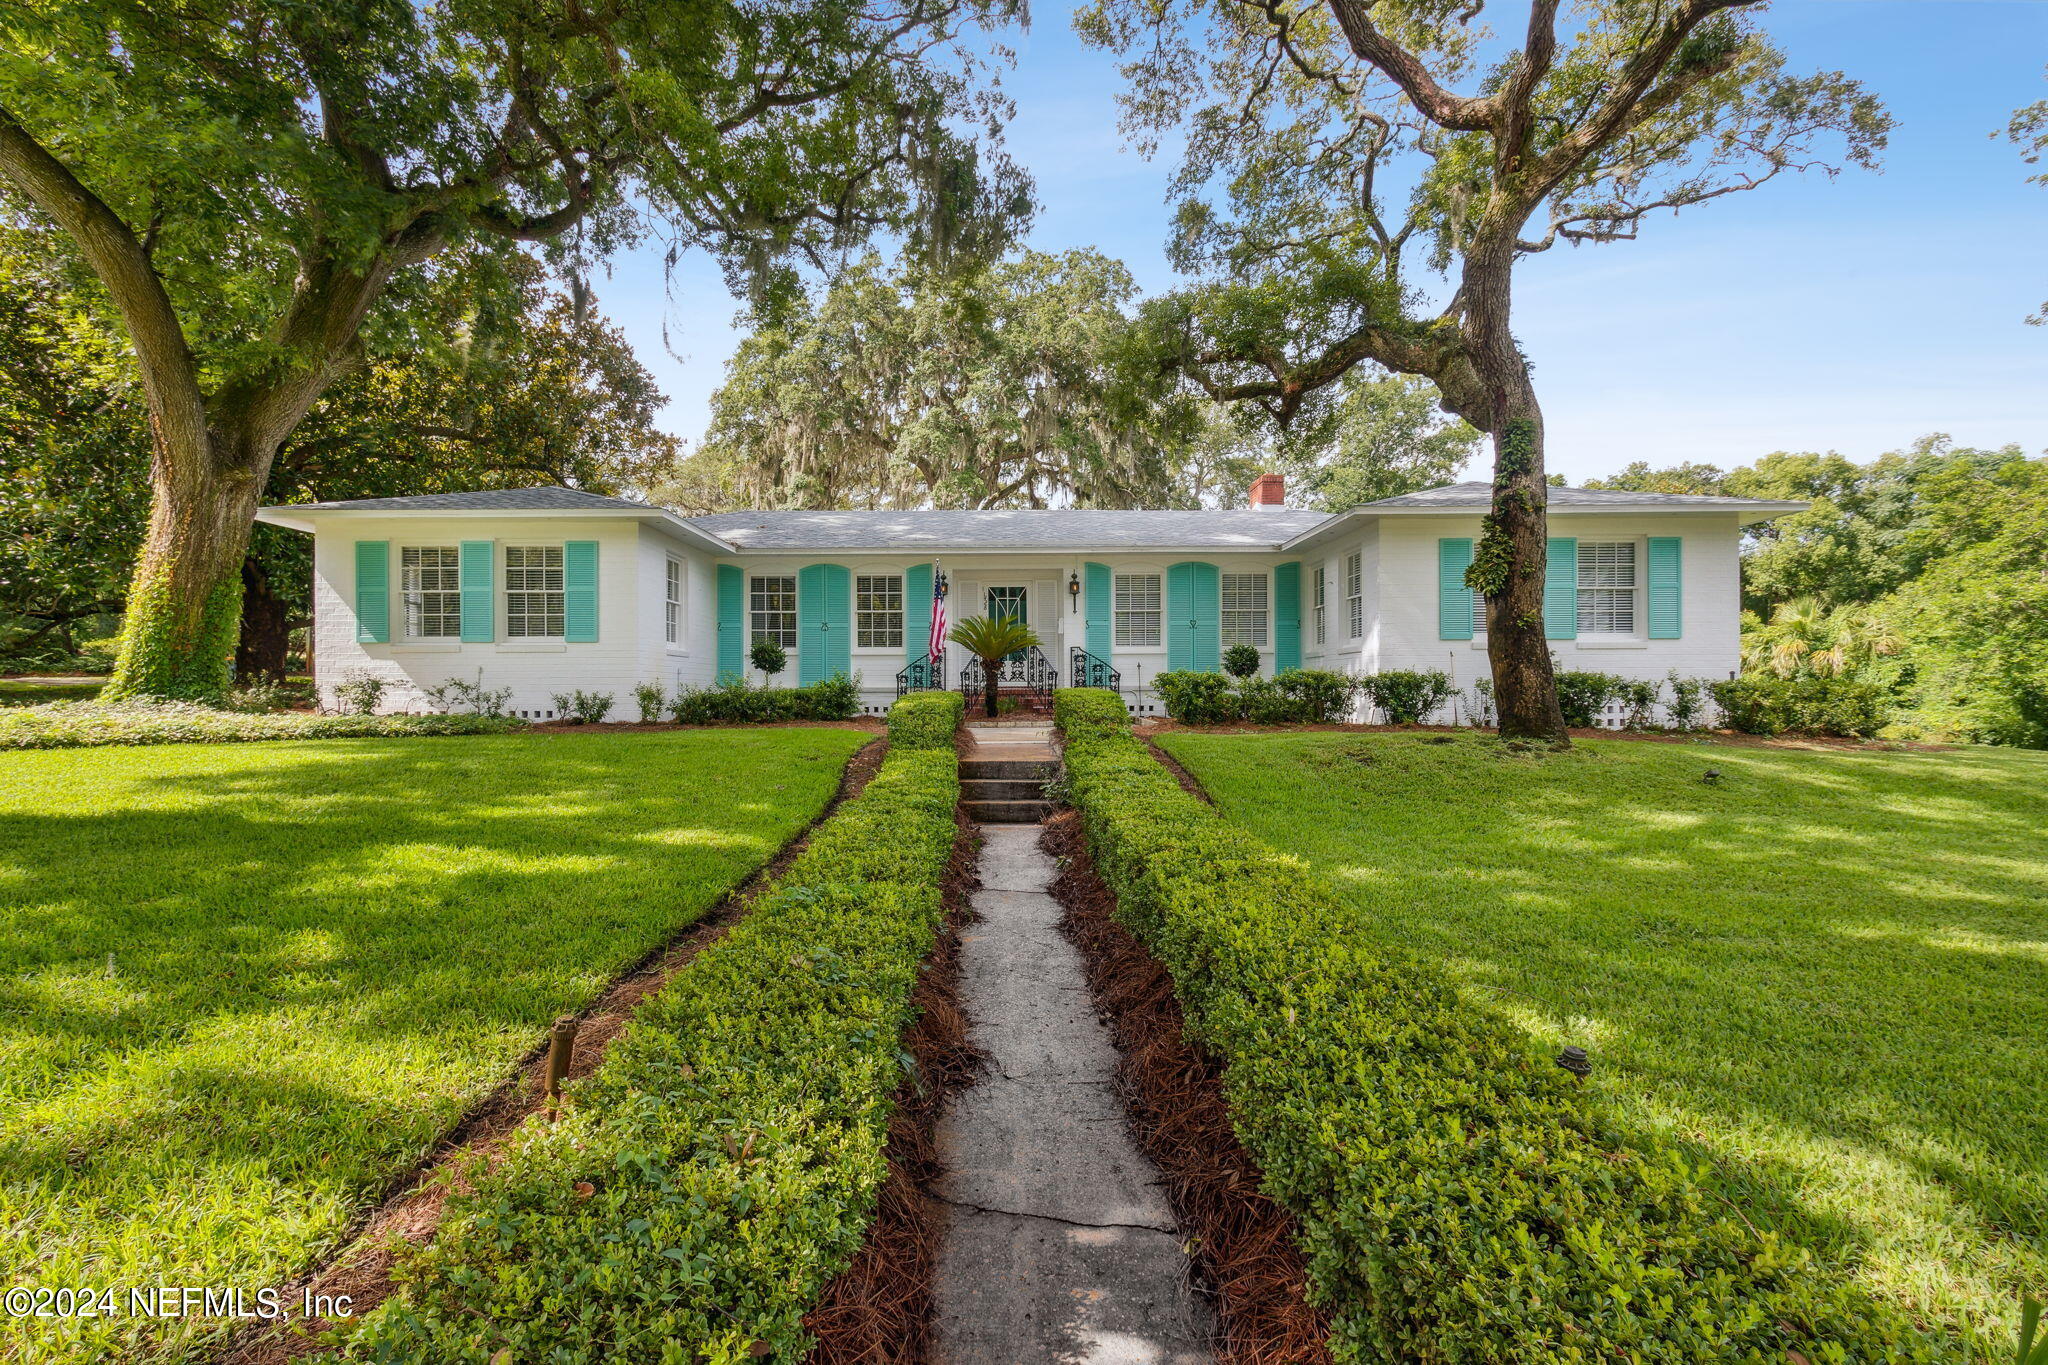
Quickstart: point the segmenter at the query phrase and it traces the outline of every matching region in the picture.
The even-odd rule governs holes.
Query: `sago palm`
[[[998,675],[1004,659],[1015,652],[1039,645],[1039,639],[1029,626],[1014,618],[978,616],[962,619],[949,630],[948,638],[970,652],[980,661],[983,672],[985,715],[992,718],[997,714]]]

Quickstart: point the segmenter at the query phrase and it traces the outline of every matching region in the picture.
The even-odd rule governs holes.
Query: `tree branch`
[[[1458,131],[1486,131],[1493,126],[1496,105],[1494,97],[1463,97],[1446,90],[1436,81],[1419,58],[1379,32],[1369,16],[1376,0],[1327,0],[1355,53],[1385,73],[1429,120],[1443,128]],[[1729,0],[1736,4],[1747,0]]]

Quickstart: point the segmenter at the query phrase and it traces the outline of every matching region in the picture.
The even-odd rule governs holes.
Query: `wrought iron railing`
[[[1108,662],[1077,646],[1070,650],[1070,685],[1074,687],[1093,687],[1121,691],[1120,673],[1110,666]]]
[[[1036,645],[1006,656],[996,674],[997,687],[1020,686],[1027,689],[1049,708],[1058,679],[1057,671]],[[961,668],[958,688],[971,704],[986,693],[986,680],[981,660],[970,658]]]
[[[912,662],[896,674],[896,697],[900,699],[913,691],[946,689],[946,658],[942,655]]]

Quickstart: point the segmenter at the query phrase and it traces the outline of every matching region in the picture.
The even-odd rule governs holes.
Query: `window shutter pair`
[[[850,571],[844,566],[833,564],[814,564],[798,571],[798,669],[800,685],[816,684],[840,673],[851,675],[852,616]]]
[[[1170,565],[1167,572],[1167,641],[1169,670],[1217,671],[1220,667],[1220,592],[1218,567],[1211,563],[1191,561]]]
[[[1111,659],[1113,648],[1113,580],[1110,567],[1106,564],[1090,562],[1083,564],[1085,628],[1084,646],[1088,653],[1105,662]]]
[[[459,557],[460,638],[465,643],[489,643],[495,639],[494,542],[489,540],[461,541]],[[356,541],[355,558],[357,638],[360,643],[388,643],[390,639],[390,543],[381,541]],[[571,643],[592,643],[598,639],[598,544],[594,541],[569,541],[564,544],[564,640]]]
[[[1649,537],[1647,541],[1647,593],[1648,639],[1674,639],[1682,637],[1682,537]],[[1576,537],[1556,537],[1548,539],[1543,593],[1545,634],[1549,640],[1577,638],[1578,542]],[[1472,563],[1474,544],[1470,538],[1439,539],[1439,619],[1440,639],[1471,639],[1475,630],[1472,596],[1464,581],[1465,569]]]

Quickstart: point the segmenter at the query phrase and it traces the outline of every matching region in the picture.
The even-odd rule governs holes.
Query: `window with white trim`
[[[564,633],[564,600],[563,547],[559,545],[505,547],[506,633],[508,638],[561,638]]]
[[[1473,624],[1475,633],[1485,633],[1487,629],[1487,608],[1485,595],[1477,589],[1471,589]]]
[[[900,649],[903,645],[903,579],[901,575],[856,575],[856,647],[866,649]]]
[[[1313,572],[1313,606],[1314,640],[1317,645],[1326,643],[1327,611],[1327,565],[1318,565]]]
[[[750,580],[751,641],[770,640],[786,649],[797,647],[798,632],[795,576],[754,576]]]
[[[1220,577],[1220,639],[1224,648],[1241,644],[1264,648],[1268,644],[1269,621],[1268,576],[1263,573],[1222,573]]]
[[[1162,628],[1161,577],[1157,574],[1117,574],[1114,583],[1114,645],[1119,648],[1143,648],[1160,646]]]
[[[459,552],[456,546],[406,546],[401,548],[401,588],[405,636],[410,639],[457,639],[461,632]]]
[[[1577,629],[1580,634],[1632,635],[1636,630],[1637,550],[1635,542],[1581,542],[1578,546],[1577,581]]]
[[[680,643],[682,630],[684,576],[684,567],[681,561],[672,557],[666,560],[665,597],[665,638],[667,643],[672,645]]]
[[[1345,558],[1345,584],[1349,639],[1362,639],[1364,620],[1362,583],[1362,552],[1355,552]]]

